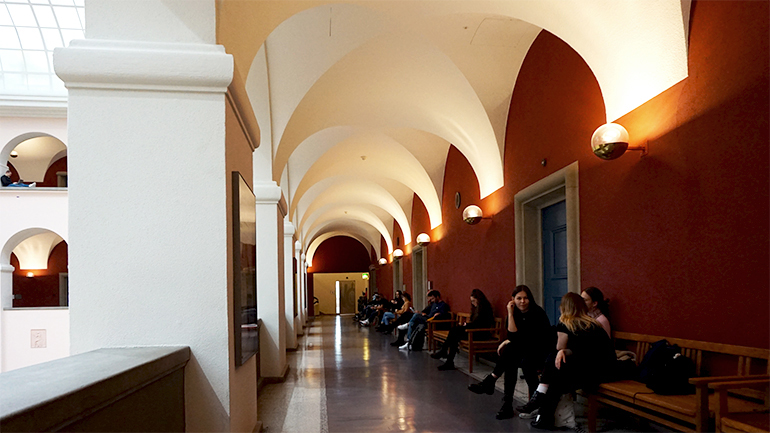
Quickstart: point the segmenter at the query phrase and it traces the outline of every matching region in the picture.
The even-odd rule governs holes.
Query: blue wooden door
[[[542,209],[542,220],[543,282],[544,308],[552,324],[556,324],[560,315],[559,306],[561,299],[568,291],[567,278],[567,247],[566,204],[565,200]]]

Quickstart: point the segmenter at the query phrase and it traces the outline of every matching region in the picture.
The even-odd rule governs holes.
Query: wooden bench
[[[717,432],[770,432],[770,411],[752,412],[740,412],[736,407],[730,407],[730,392],[744,391],[749,388],[759,390],[767,403],[770,384],[770,375],[757,375],[755,376],[742,376],[740,380],[710,383],[708,387],[716,392],[718,403],[715,408],[715,423]]]
[[[473,329],[467,329],[468,339],[459,341],[459,349],[468,353],[469,359],[469,372],[472,373],[474,360],[479,353],[496,353],[498,347],[503,340],[504,330],[504,319],[500,318],[495,318],[495,325],[493,328]],[[440,343],[445,342],[448,336],[449,330],[452,326],[461,326],[467,323],[470,318],[470,313],[452,313],[453,317],[451,320],[432,320],[428,322],[428,344],[429,350],[434,351],[440,347]],[[480,339],[478,333],[482,332],[491,334],[491,339]]]
[[[696,395],[656,395],[642,383],[631,380],[625,380],[601,384],[595,392],[587,393],[588,401],[588,427],[591,432],[596,432],[596,414],[599,403],[615,407],[680,431],[708,431],[718,404],[718,395],[709,395],[709,385],[717,382],[750,380],[753,373],[770,374],[770,350],[682,339],[623,332],[612,332],[617,348],[636,352],[638,364],[654,342],[665,339],[671,344],[677,344],[682,350],[682,354],[695,362],[697,377],[689,380],[696,388]],[[759,401],[757,393],[753,395],[725,395],[726,401],[736,412],[755,412],[763,410],[766,406],[765,402]],[[720,369],[732,369],[734,376],[717,376],[728,372]]]

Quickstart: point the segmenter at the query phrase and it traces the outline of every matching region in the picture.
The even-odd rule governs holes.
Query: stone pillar
[[[297,341],[295,327],[295,289],[294,287],[295,281],[293,269],[293,261],[294,243],[293,238],[295,231],[294,225],[286,217],[284,220],[284,242],[283,246],[284,262],[284,283],[285,305],[286,335],[286,345],[287,349],[293,350],[297,348]]]
[[[301,256],[302,246],[301,241],[297,240],[294,245],[295,251],[295,259],[297,264],[295,277],[297,282],[296,287],[297,310],[298,314],[295,321],[295,331],[298,337],[304,335],[304,328],[306,321],[306,313],[304,309],[303,294],[304,281],[303,274],[303,264]]]
[[[288,368],[286,360],[286,328],[283,271],[283,232],[286,209],[285,203],[281,199],[281,189],[274,181],[254,181],[254,191],[256,198],[257,244],[257,302],[258,314],[263,323],[260,335],[260,365],[262,377],[283,378]],[[255,170],[255,177],[261,174]]]
[[[230,330],[228,318],[226,173],[225,162],[225,93],[233,75],[233,60],[222,47],[210,44],[147,41],[143,41],[86,39],[72,41],[69,47],[55,51],[55,69],[68,88],[68,163],[70,240],[69,255],[71,353],[76,354],[104,347],[155,345],[190,345],[193,357],[185,370],[186,426],[190,431],[226,431],[230,430],[229,345]],[[147,0],[142,14],[151,15],[156,7],[162,11],[164,2]],[[102,23],[97,12],[88,17],[97,26]],[[109,13],[95,0],[95,11]],[[126,23],[112,13],[108,21]],[[168,23],[167,32],[179,27]],[[141,20],[135,12],[130,19]]]
[[[2,336],[4,331],[3,327],[5,310],[13,307],[13,271],[16,269],[12,266],[7,264],[0,264],[0,336]],[[0,343],[0,372],[5,371],[3,345]]]

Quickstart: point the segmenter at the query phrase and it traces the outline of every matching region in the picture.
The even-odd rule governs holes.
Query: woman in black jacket
[[[467,323],[463,326],[455,326],[451,328],[444,343],[438,351],[430,356],[435,359],[446,358],[446,362],[437,368],[442,371],[455,369],[453,361],[458,350],[458,346],[460,341],[468,338],[467,329],[482,329],[494,327],[494,316],[491,304],[481,290],[477,289],[473,289],[470,296],[471,306],[471,315]],[[489,335],[482,335],[474,334],[479,339],[489,338]]]
[[[548,355],[555,348],[555,336],[545,311],[535,303],[530,289],[525,285],[519,285],[513,290],[511,301],[507,304],[508,318],[508,332],[507,339],[501,343],[498,349],[499,358],[492,373],[486,376],[481,383],[469,385],[469,390],[479,394],[493,394],[496,380],[505,372],[503,405],[496,415],[496,419],[505,419],[514,417],[513,402],[513,396],[518,374],[518,367],[522,369],[530,394],[534,393],[539,383],[538,376],[538,371],[542,366]]]

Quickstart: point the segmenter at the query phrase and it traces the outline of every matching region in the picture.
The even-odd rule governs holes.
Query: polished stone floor
[[[285,383],[267,385],[260,390],[258,405],[259,417],[265,432],[373,432],[390,431],[413,432],[483,432],[542,431],[530,428],[529,421],[517,418],[499,421],[494,416],[501,404],[502,395],[499,391],[492,395],[476,395],[467,390],[468,384],[476,382],[462,367],[467,364],[460,353],[455,362],[461,370],[439,372],[436,367],[441,363],[429,357],[427,352],[405,352],[389,345],[393,338],[359,326],[349,317],[320,316],[306,329],[298,350],[287,355],[291,370]],[[646,431],[650,428],[614,423],[599,428],[605,431]],[[474,376],[481,377],[491,369],[487,365],[474,366]],[[526,388],[523,382],[516,391]]]

